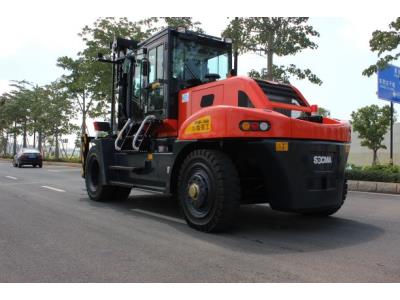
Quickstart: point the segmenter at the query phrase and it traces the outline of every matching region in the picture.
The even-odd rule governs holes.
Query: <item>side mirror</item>
[[[142,62],[142,75],[144,76],[148,76],[150,71],[150,65],[148,60],[144,59]]]

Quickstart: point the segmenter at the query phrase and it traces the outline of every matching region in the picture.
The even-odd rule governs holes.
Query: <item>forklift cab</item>
[[[178,120],[178,93],[182,89],[221,79],[225,79],[231,69],[232,45],[220,39],[199,33],[180,29],[167,28],[139,44],[131,43],[131,47],[121,46],[116,43],[113,50],[117,52],[117,61],[121,60],[119,64],[113,64],[117,74],[118,96],[118,123],[117,130],[121,130],[128,119],[133,120],[135,124],[140,124],[146,116],[153,115],[160,120]]]

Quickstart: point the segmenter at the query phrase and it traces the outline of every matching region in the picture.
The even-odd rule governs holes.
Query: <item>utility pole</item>
[[[234,67],[235,77],[238,73],[238,41],[233,41],[235,42],[234,49]],[[237,17],[235,17],[235,26],[238,27],[239,18]],[[237,28],[236,29],[237,31]]]
[[[393,132],[394,114],[394,105],[392,100],[391,103],[391,112],[390,129],[390,165],[393,165]]]

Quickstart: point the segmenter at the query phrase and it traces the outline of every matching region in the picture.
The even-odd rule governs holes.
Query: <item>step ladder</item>
[[[119,133],[115,141],[114,145],[116,151],[126,150],[143,151],[149,145],[154,130],[157,126],[161,124],[161,120],[157,119],[155,115],[147,115],[144,119],[134,134],[132,132],[137,128],[135,123],[129,118]]]

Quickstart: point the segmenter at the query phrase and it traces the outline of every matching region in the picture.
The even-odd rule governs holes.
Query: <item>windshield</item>
[[[224,79],[226,78],[230,68],[230,52],[226,48],[201,44],[197,41],[186,40],[180,39],[176,39],[173,54],[173,78],[183,81],[194,80],[205,82],[209,80],[206,75],[213,74],[219,75],[219,79]]]

